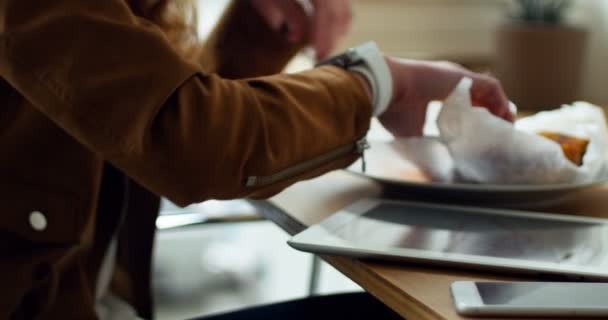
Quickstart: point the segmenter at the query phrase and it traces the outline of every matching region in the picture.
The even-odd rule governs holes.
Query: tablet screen
[[[507,305],[517,307],[521,307],[526,306],[534,308],[553,308],[566,307],[593,308],[604,307],[608,298],[608,284],[604,283],[574,283],[570,282],[564,283],[538,282],[503,282],[499,283],[491,282],[476,282],[475,285],[484,304],[493,305]]]
[[[603,243],[604,235],[608,230],[605,224],[592,222],[565,221],[526,217],[484,214],[471,211],[407,206],[391,203],[383,203],[374,207],[361,216],[351,220],[331,232],[335,235],[350,242],[380,247],[393,247],[450,253],[532,260],[534,261],[594,267],[604,264],[607,259],[608,244]]]

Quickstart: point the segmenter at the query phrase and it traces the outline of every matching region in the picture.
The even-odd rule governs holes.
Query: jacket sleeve
[[[281,72],[292,57],[302,48],[304,43],[289,43],[283,34],[272,30],[253,8],[249,1],[238,0],[231,3],[197,55],[198,61],[205,71],[218,74],[225,78],[245,78],[275,74]]]
[[[334,152],[349,149],[355,141],[365,135],[369,125],[371,105],[362,85],[349,73],[334,67],[325,67],[294,75],[278,75],[242,80],[229,80],[214,74],[203,73],[176,53],[158,28],[132,15],[125,3],[118,0],[97,1],[63,0],[42,2],[31,0],[3,0],[3,28],[0,46],[0,75],[39,110],[90,150],[109,161],[150,190],[183,205],[212,198],[267,197],[296,181],[346,166],[357,158],[356,152]]]

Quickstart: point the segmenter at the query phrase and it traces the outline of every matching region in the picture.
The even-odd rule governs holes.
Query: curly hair
[[[197,17],[195,0],[127,0],[132,11],[137,15],[147,19],[158,25],[165,33],[170,42],[174,45],[176,49],[186,56],[188,56],[199,47],[199,40],[197,30]]]

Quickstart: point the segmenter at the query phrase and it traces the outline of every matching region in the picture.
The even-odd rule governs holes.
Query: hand
[[[294,43],[305,41],[309,42],[315,50],[317,60],[323,60],[329,56],[340,38],[347,33],[350,28],[352,17],[350,0],[308,0],[312,12],[308,15],[300,2],[306,0],[250,0],[253,6],[258,12],[275,31],[279,31],[284,33],[288,41]]]
[[[473,86],[471,90],[471,97],[474,106],[482,106],[488,109],[493,114],[510,122],[514,121],[514,115],[509,109],[509,102],[498,80],[492,77],[472,72],[458,65],[448,62],[434,62],[407,60],[388,57],[386,59],[393,78],[393,97],[386,111],[378,117],[381,122],[394,136],[421,136],[425,120],[428,103],[434,100],[444,100],[464,76],[473,79]]]

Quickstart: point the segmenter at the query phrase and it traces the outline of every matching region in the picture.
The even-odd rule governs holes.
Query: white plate
[[[545,207],[566,200],[577,192],[589,188],[598,186],[608,181],[606,179],[588,183],[540,185],[509,185],[487,184],[453,183],[433,181],[428,175],[413,163],[404,158],[403,154],[398,151],[390,141],[370,141],[371,148],[365,151],[366,169],[363,173],[360,159],[347,169],[351,172],[371,178],[385,185],[385,195],[392,198],[407,199],[416,199],[437,202],[443,202],[502,207]]]

